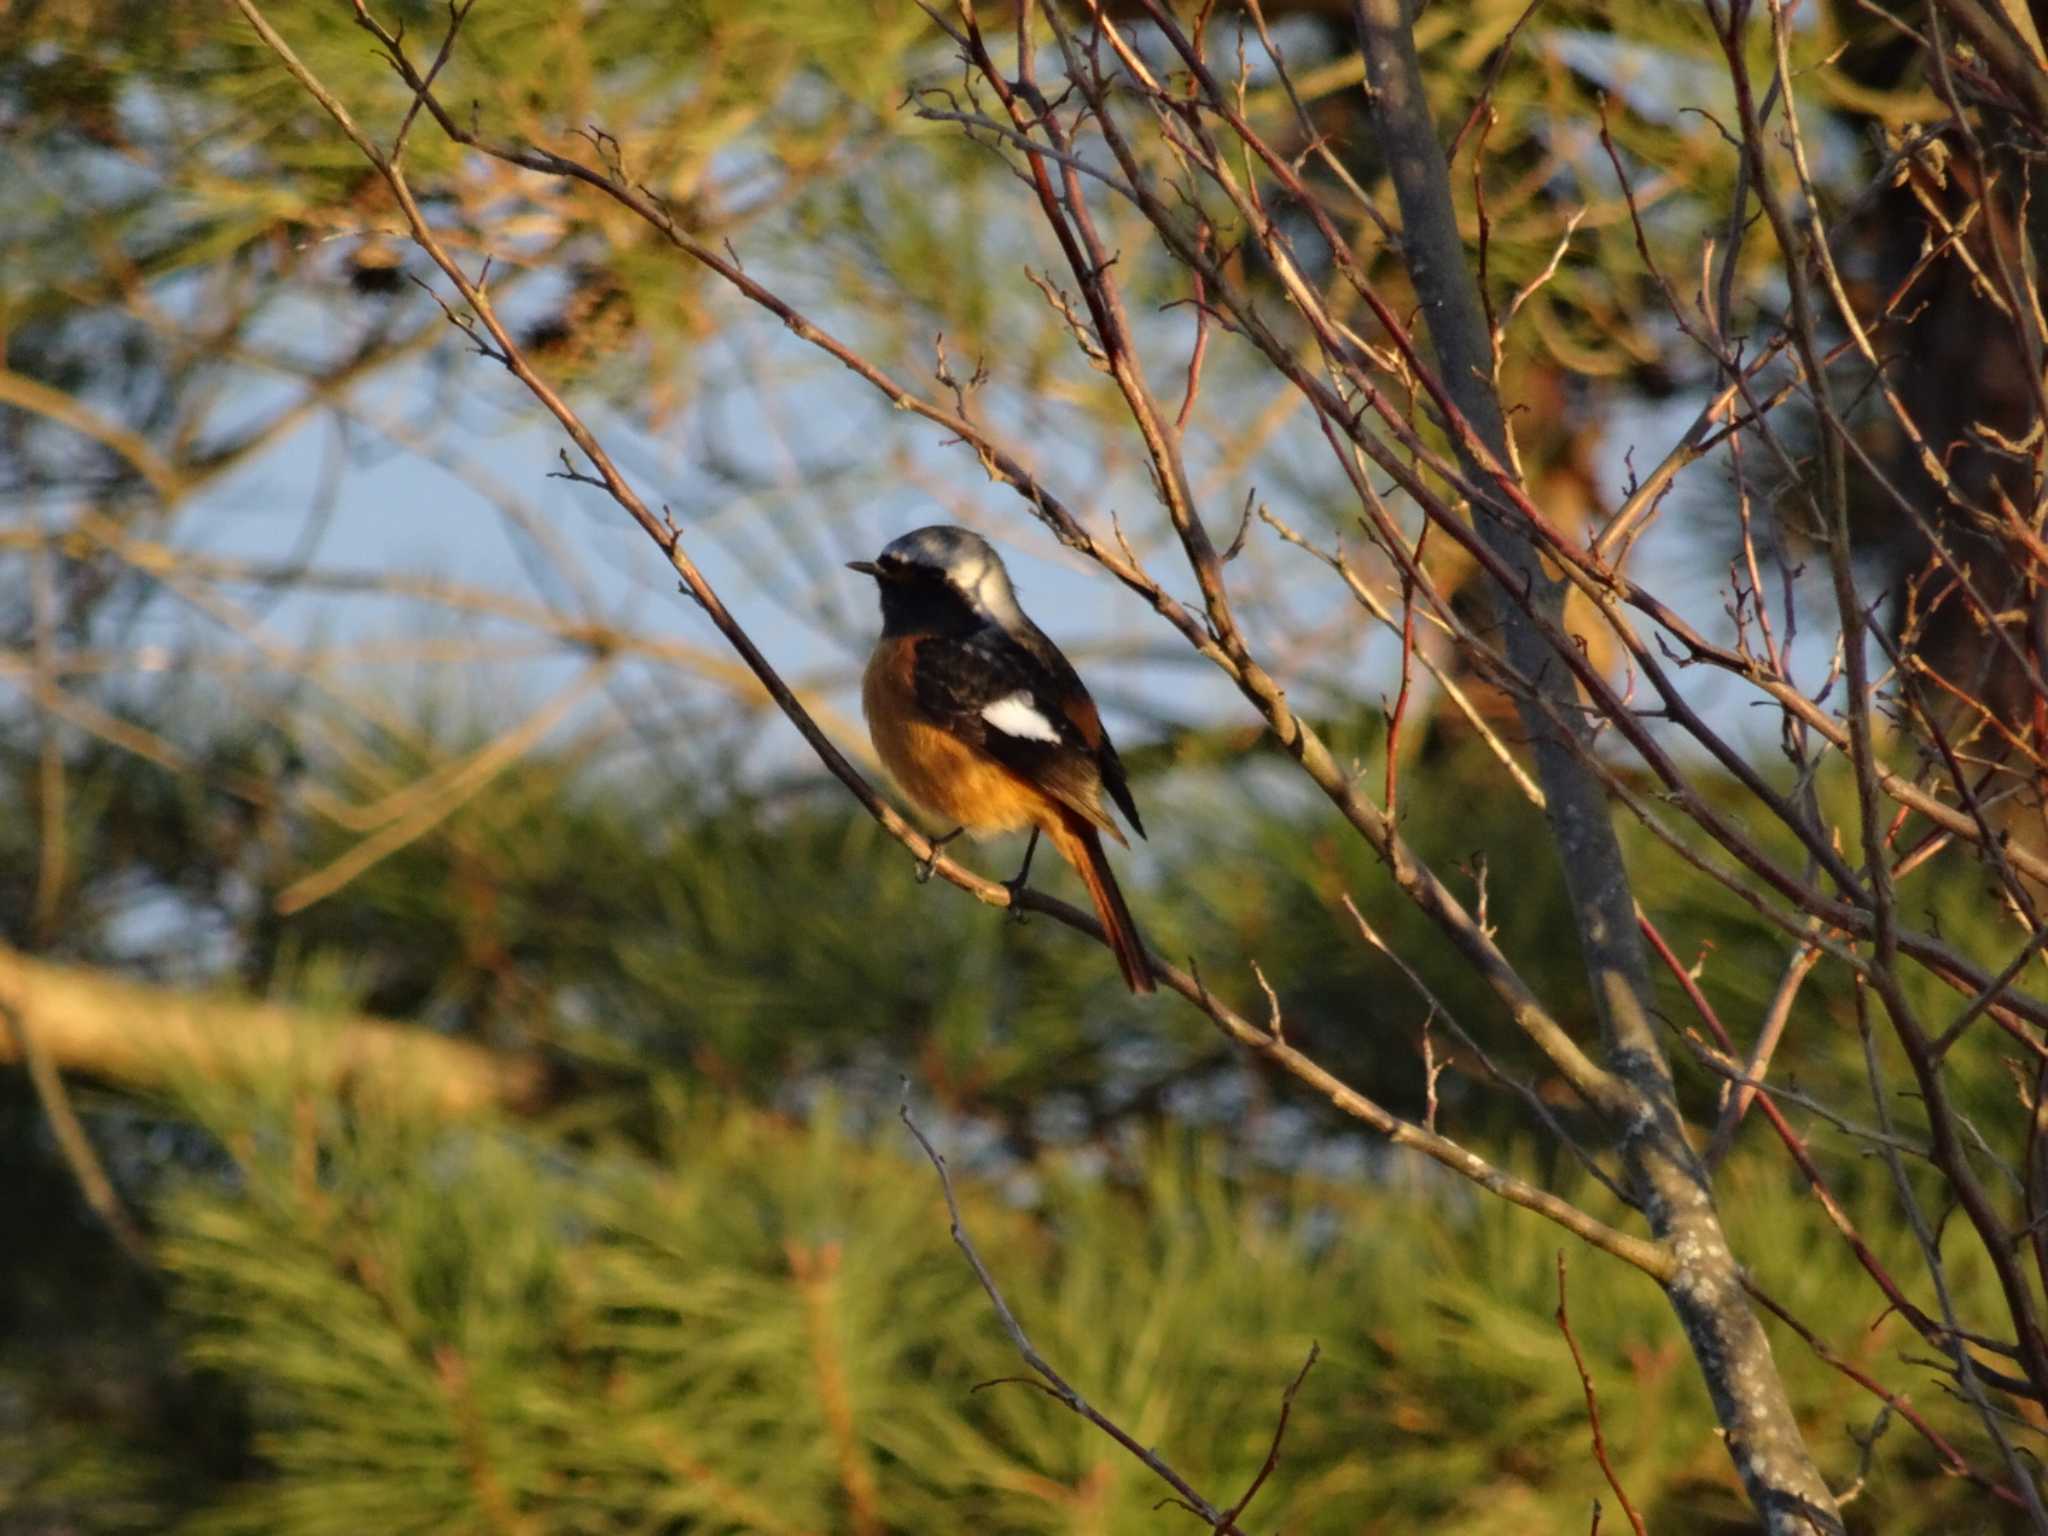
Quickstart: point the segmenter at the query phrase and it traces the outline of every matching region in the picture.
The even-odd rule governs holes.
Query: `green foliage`
[[[0,1379],[29,1406],[0,1432],[27,1471],[9,1497],[100,1531],[458,1531],[1151,1529],[1158,1490],[1117,1450],[1028,1387],[973,1388],[1020,1368],[947,1234],[935,1182],[892,1120],[902,1075],[915,1078],[926,1122],[960,1157],[970,1228],[1036,1343],[1094,1399],[1216,1498],[1235,1498],[1264,1458],[1281,1390],[1314,1340],[1325,1353],[1298,1402],[1259,1526],[1283,1530],[1577,1528],[1602,1485],[1588,1455],[1582,1400],[1554,1325],[1556,1239],[1541,1223],[1381,1150],[1291,1093],[1274,1093],[1178,1011],[1157,1010],[1139,1038],[1094,949],[1040,921],[1020,928],[933,885],[835,795],[652,797],[567,757],[540,756],[325,902],[256,935],[250,973],[273,992],[342,994],[485,1040],[539,1039],[591,1078],[548,1128],[430,1126],[293,1088],[249,1100],[194,1078],[170,1110],[206,1138],[143,1125],[157,1179],[136,1181],[166,1240],[167,1310],[116,1285],[79,1215],[11,1206],[42,1252],[20,1315],[49,1319],[60,1348],[0,1350]],[[1384,874],[1281,795],[1230,824],[1214,808],[1260,804],[1266,768],[1146,773],[1160,839],[1129,866],[1132,900],[1163,949],[1255,957],[1282,983],[1290,1033],[1418,1114],[1420,1000],[1355,937],[1337,899],[1347,890],[1461,1019],[1494,1037],[1492,1006],[1388,893]],[[1573,1247],[1570,1286],[1617,1467],[1660,1531],[1744,1528],[1705,1399],[1662,1299],[1634,1273]],[[1733,1239],[1764,1285],[1857,1365],[1910,1388],[1915,1348],[1754,1125],[1721,1187]],[[1493,915],[1546,991],[1576,997],[1576,961],[1547,889],[1541,826],[1510,800],[1473,791],[1467,818],[1413,829],[1445,870],[1487,856]],[[1686,958],[1711,937],[1703,983],[1744,1038],[1786,944],[1637,842],[1645,900]],[[1859,1515],[1872,1530],[1932,1530],[1985,1506],[1896,1421],[1879,1446]],[[105,880],[170,879],[211,817],[205,802],[93,797]],[[1600,1211],[1607,1201],[1523,1128],[1519,1106],[1459,1069],[1442,1083],[1446,1127]],[[1779,1357],[1829,1476],[1849,1481],[1872,1400],[1782,1334]],[[1825,970],[1814,978],[1780,1070],[1837,1094],[1861,1059],[1850,999]],[[1804,1125],[1860,1228],[1897,1274],[1919,1272],[1889,1184],[1854,1141]],[[1937,862],[1905,888],[1943,913],[1950,943],[1987,954],[2003,941],[1997,911]],[[121,1410],[51,1396],[68,1358],[131,1378]],[[1965,1315],[1992,1315],[1994,1281],[1957,1229],[1949,1272]],[[1913,1395],[1968,1456],[1992,1464],[1972,1422],[1926,1385]],[[1958,1057],[1958,1082],[1987,1097],[2004,1079],[1994,1049]],[[272,830],[316,866],[348,839],[291,823]],[[1453,795],[1467,766],[1455,751],[1431,761],[1437,792]],[[48,1155],[30,1186],[55,1197],[67,1180]],[[795,891],[806,906],[801,929],[771,919]],[[1201,1142],[1185,1126],[1214,1119],[1228,1136]],[[1210,978],[1257,1009],[1243,976]],[[129,815],[160,835],[124,842]]]
[[[680,1089],[664,1093],[655,1155],[607,1142],[574,1148],[523,1132],[461,1131],[223,1102],[198,1107],[238,1149],[236,1186],[192,1179],[162,1208],[175,1303],[196,1360],[245,1386],[267,1472],[183,1528],[293,1536],[361,1531],[723,1531],[1154,1530],[1161,1487],[1095,1430],[1015,1378],[1023,1369],[949,1237],[937,1181],[898,1127],[857,1140],[826,1111],[801,1127]],[[960,1179],[967,1228],[1035,1344],[1080,1390],[1216,1500],[1234,1499],[1267,1455],[1281,1392],[1315,1341],[1323,1356],[1301,1392],[1254,1526],[1289,1531],[1575,1529],[1604,1487],[1590,1457],[1581,1391],[1556,1325],[1555,1247],[1521,1214],[1403,1162],[1370,1179],[1230,1177],[1221,1147],[1167,1134],[1140,1138],[1110,1163],[1053,1159]],[[1569,1275],[1573,1324],[1597,1384],[1615,1466],[1659,1530],[1744,1529],[1744,1513],[1661,1296],[1631,1270],[1577,1253]],[[1781,1198],[1774,1168],[1736,1167],[1727,1186],[1742,1238],[1795,1306],[1818,1310],[1856,1284],[1817,1207]],[[1898,1430],[1880,1440],[1860,1518],[1887,1532],[1936,1531],[1969,1506],[1955,1483],[1931,1483],[1925,1448]],[[1789,1339],[1780,1355],[1826,1466],[1845,1481],[1856,1457],[1844,1427],[1870,1418],[1868,1401]],[[1896,1318],[1860,1332],[1850,1352],[1865,1364],[1890,1356],[1906,1337]],[[1962,1271],[1963,1306],[1990,1300],[1988,1275]]]
[[[165,1314],[162,1284],[124,1261],[77,1199],[72,1175],[41,1133],[43,1113],[23,1080],[0,1078],[0,1144],[7,1148],[9,1176],[0,1208],[0,1249],[18,1258],[0,1270],[0,1532],[27,1533],[73,1530],[146,1536],[161,1531],[177,1514],[255,1470],[247,1454],[248,1425],[240,1385],[194,1369],[182,1353],[184,1331]],[[124,1117],[113,1113],[97,1121],[101,1135],[119,1136]],[[157,1127],[164,1142],[178,1133]]]

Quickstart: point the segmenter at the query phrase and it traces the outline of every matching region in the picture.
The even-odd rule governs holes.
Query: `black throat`
[[[988,621],[942,574],[914,570],[878,580],[884,636],[921,635],[963,636],[982,628]]]

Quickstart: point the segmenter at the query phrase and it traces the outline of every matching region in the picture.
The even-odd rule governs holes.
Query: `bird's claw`
[[[956,828],[952,832],[931,840],[929,851],[926,857],[920,861],[914,873],[917,883],[924,884],[930,881],[945,847],[961,834],[964,828]]]
[[[1040,836],[1039,831],[1034,828],[1023,862],[1017,874],[1003,884],[1009,895],[1008,917],[1010,921],[1020,925],[1026,921],[1026,914],[1021,904],[1021,899],[1027,888],[1028,877]]]

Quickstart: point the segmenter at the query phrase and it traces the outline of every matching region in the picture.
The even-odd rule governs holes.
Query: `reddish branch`
[[[1556,1258],[1558,1302],[1554,1318],[1569,1348],[1582,1388],[1585,1400],[1594,1456],[1637,1536],[1646,1536],[1645,1525],[1619,1478],[1609,1457],[1599,1414],[1596,1391],[1579,1345],[1572,1331],[1568,1311],[1566,1283],[1567,1268],[1565,1251],[1559,1248]]]

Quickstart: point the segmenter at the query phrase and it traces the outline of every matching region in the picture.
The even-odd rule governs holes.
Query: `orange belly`
[[[912,679],[915,640],[908,637],[886,641],[875,651],[863,678],[863,706],[877,754],[905,794],[933,816],[979,836],[1054,825],[1060,814],[1056,802],[987,755],[919,718]]]

